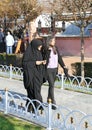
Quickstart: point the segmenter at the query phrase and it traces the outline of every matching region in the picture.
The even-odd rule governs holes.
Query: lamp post
[[[6,15],[5,14],[4,21],[4,27],[5,35],[6,33],[7,21]]]
[[[55,29],[55,23],[53,15],[51,13],[51,32],[54,33]]]
[[[40,36],[41,30],[41,20],[39,20],[38,23],[38,33]]]
[[[62,30],[64,33],[65,29],[65,21],[62,21]]]
[[[51,16],[51,26],[50,30],[53,35],[55,32],[55,19],[52,13]]]

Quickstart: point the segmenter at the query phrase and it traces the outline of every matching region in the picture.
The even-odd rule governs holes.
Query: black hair
[[[53,46],[49,44],[53,41],[51,40],[55,38],[55,37],[56,36],[52,35],[48,37],[47,47],[48,45],[48,47],[51,46],[53,50],[54,54],[57,54],[56,46],[55,45]]]
[[[53,37],[54,38],[56,37],[53,35],[49,35],[47,38],[47,46],[49,46],[51,41],[52,41]]]

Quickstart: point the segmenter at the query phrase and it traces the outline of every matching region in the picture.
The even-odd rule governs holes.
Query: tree
[[[20,9],[20,14],[22,14],[25,20],[25,22],[29,22],[36,18],[41,12],[42,10],[41,5],[38,5],[40,4],[36,1],[38,0],[21,0],[23,1],[19,0],[14,0],[17,1],[18,5]]]
[[[41,13],[42,9],[41,5],[39,4],[37,0],[1,0],[0,3],[0,8],[1,6],[0,11],[0,15],[3,19],[6,15],[7,16],[9,20],[14,21],[15,19],[15,21],[19,18],[23,17],[25,25],[34,19]]]

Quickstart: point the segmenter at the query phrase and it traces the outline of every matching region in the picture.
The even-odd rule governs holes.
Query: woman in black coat
[[[47,68],[47,80],[49,84],[48,93],[47,101],[49,99],[51,99],[52,103],[55,104],[56,104],[56,102],[54,96],[54,85],[57,73],[58,73],[58,65],[59,63],[62,68],[63,68],[64,72],[67,77],[69,76],[68,73],[68,69],[67,69],[63,60],[59,53],[58,49],[55,45],[55,37],[53,36],[49,38],[48,48],[46,53],[47,57],[47,64],[46,62]],[[54,110],[54,105],[53,108]]]
[[[23,78],[24,86],[27,91],[27,94],[28,98],[32,99],[36,99],[40,101],[41,102],[43,102],[41,94],[41,86],[43,83],[43,73],[44,67],[46,63],[47,62],[43,59],[42,50],[42,46],[43,44],[41,40],[39,39],[35,39],[33,40],[32,40],[25,52],[23,58]],[[35,105],[37,108],[39,104],[36,102],[35,101]],[[26,104],[27,106],[28,102],[28,100]]]

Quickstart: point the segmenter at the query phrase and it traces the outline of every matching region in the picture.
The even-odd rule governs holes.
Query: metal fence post
[[[62,79],[61,83],[61,87],[62,85],[61,89],[64,89],[64,74],[62,74],[61,81]]]
[[[4,113],[7,114],[7,110],[8,100],[8,91],[9,90],[5,89],[5,109]]]
[[[48,102],[49,103],[48,108],[48,126],[46,130],[52,130],[51,125],[52,112],[51,105],[52,107],[51,103],[51,99],[49,99]]]
[[[10,79],[12,79],[12,64],[10,64]]]

